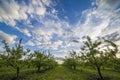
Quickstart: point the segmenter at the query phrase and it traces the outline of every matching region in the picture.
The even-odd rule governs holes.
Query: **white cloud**
[[[38,14],[40,16],[45,15],[46,11],[46,7],[44,5],[50,6],[48,5],[50,5],[50,1],[43,0],[43,4],[41,0],[31,0],[29,5],[24,4],[26,3],[20,4],[18,4],[17,1],[13,0],[9,2],[10,1],[5,0],[7,1],[2,0],[0,4],[0,13],[1,11],[0,20],[1,22],[5,22],[7,24],[14,26],[16,25],[16,21],[14,20],[22,20],[22,19],[26,20],[28,17],[27,13],[31,15],[32,14]]]
[[[120,0],[113,0],[115,1],[111,0],[96,0],[96,3],[94,4],[98,5],[99,8],[110,9],[114,9],[120,4]]]
[[[46,4],[48,4],[49,7],[49,4],[47,2],[47,1],[42,0],[45,1],[43,2],[43,4],[41,0],[31,0],[31,1],[28,7],[28,11],[26,11],[30,14],[33,13],[31,14],[36,14],[40,16],[41,16],[45,15],[46,11],[46,7],[44,6],[45,4],[44,2],[46,2]]]
[[[5,22],[5,23],[10,25],[15,26],[16,23],[15,20],[26,19],[27,17],[27,16],[23,10],[25,9],[23,8],[22,10],[20,7],[17,3],[18,2],[13,1],[15,0],[10,1],[10,2],[6,0],[7,1],[2,0],[0,4],[0,11],[1,13],[0,18],[0,22]]]
[[[99,25],[94,28],[93,27],[93,32],[90,34],[91,38],[95,39],[96,37],[100,37],[102,33],[103,30],[108,27],[109,23],[109,20],[103,20],[103,22]],[[94,35],[94,36],[93,37],[93,35]]]
[[[51,22],[48,18],[43,24],[44,27],[41,28],[40,26],[37,28],[33,28],[32,30],[33,38],[35,41],[35,42],[39,43],[37,44],[36,45],[40,44],[39,45],[45,44],[43,45],[46,45],[47,49],[49,47],[50,49],[50,46],[47,45],[51,45],[51,39],[55,38],[52,36],[57,35],[57,37],[63,37],[63,35],[65,32],[64,28],[62,27],[67,27],[68,25],[68,23],[63,21],[59,21],[59,18],[57,21],[51,20]],[[61,41],[57,40],[59,41],[57,42],[52,43],[55,44]],[[53,48],[52,46],[51,48]]]
[[[25,45],[30,46],[35,46],[35,42],[34,44],[33,42],[29,40]]]
[[[60,53],[55,53],[54,56],[55,57],[65,58],[65,56],[69,55],[66,53],[62,53],[58,54]]]
[[[26,28],[23,29],[18,27],[15,27],[17,30],[23,33],[27,36],[30,37],[31,35],[30,31]]]
[[[0,11],[1,13],[0,18],[0,22],[2,22],[6,23],[6,24],[11,26],[16,29],[17,29],[21,32],[30,37],[32,35],[28,32],[31,30],[27,29],[24,28],[22,30],[21,27],[16,27],[18,28],[14,27],[17,25],[17,21],[23,20],[24,21],[30,21],[26,19],[28,19],[28,15],[33,16],[33,15],[44,16],[46,13],[46,6],[50,6],[51,1],[49,0],[31,0],[29,1],[29,5],[27,5],[23,0],[22,3],[18,3],[18,2],[14,0],[10,1],[5,0],[7,1],[2,0],[0,3]]]
[[[38,8],[36,11],[36,13],[40,15],[44,15],[46,11],[46,8],[41,7],[43,8]]]
[[[52,34],[48,34],[50,33],[46,31],[41,29],[35,29],[31,32],[33,32],[33,39],[37,42],[39,42],[36,44],[40,43],[44,44],[48,44],[51,38],[52,38]]]
[[[50,19],[44,19],[46,18],[42,19],[41,17],[39,21],[43,24],[44,28],[42,27],[43,28],[38,28],[35,30],[33,30],[33,33],[36,33],[37,36],[38,34],[37,39],[35,36],[34,38],[39,45],[45,44],[44,47],[48,49],[51,49],[49,48],[56,50],[58,50],[58,46],[60,46],[62,49],[63,45],[65,48],[61,53],[63,52],[63,54],[65,50],[75,49],[79,47],[80,47],[80,46],[82,42],[81,38],[86,35],[88,35],[94,39],[97,37],[104,36],[109,33],[108,32],[109,26],[111,23],[112,18],[114,18],[118,16],[116,12],[112,10],[114,9],[110,7],[108,7],[100,6],[102,5],[102,1],[101,3],[97,4],[98,8],[88,9],[84,11],[83,10],[82,16],[78,22],[79,23],[72,25],[68,23],[70,22],[60,20],[57,15],[52,15],[57,12],[53,8],[52,11],[53,9],[52,13],[54,13],[49,15],[51,18],[52,16],[52,20]],[[51,43],[51,39],[55,38],[52,36],[55,34],[60,37],[61,37],[62,44],[57,44],[60,42],[57,42]],[[71,39],[74,39],[79,41],[79,43],[70,42]],[[84,19],[84,22],[81,22],[81,19]],[[105,8],[109,8],[106,12]],[[115,28],[113,26],[111,30]],[[115,24],[114,22],[113,20],[113,24]],[[64,43],[67,42],[66,44]],[[39,39],[38,37],[39,35]],[[71,48],[72,46],[73,48]],[[105,6],[105,3],[104,4]],[[75,27],[72,27],[73,26]]]
[[[49,6],[51,2],[49,1],[51,0],[42,0],[43,3],[47,6]]]
[[[0,39],[5,40],[9,43],[11,44],[15,43],[15,39],[18,37],[15,35],[11,35],[6,33],[2,31],[0,31]]]
[[[58,48],[62,45],[63,41],[59,40],[57,41],[55,41],[52,45],[51,43],[50,48],[54,50],[58,50]]]
[[[115,29],[116,27],[118,31],[118,27],[120,30],[119,23],[120,25],[120,21],[118,17],[119,17],[119,11],[120,13],[119,9],[116,9],[117,6],[120,2],[119,0],[114,1],[110,0],[97,0],[95,4],[98,6],[96,7],[91,8],[93,9],[88,9],[82,12],[82,14],[80,21],[78,21],[74,30],[76,36],[81,37],[87,35],[88,35],[94,39],[97,37],[106,36],[104,35],[109,34],[110,31],[114,32],[116,31]],[[84,18],[84,21],[81,22],[81,19],[83,20]]]
[[[4,51],[3,46],[0,46],[0,51],[1,49],[0,54]]]

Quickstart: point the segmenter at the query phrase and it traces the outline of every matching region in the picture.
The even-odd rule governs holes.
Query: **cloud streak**
[[[15,35],[11,35],[4,32],[0,30],[0,39],[5,40],[9,43],[11,44],[15,43],[15,39],[18,37]]]

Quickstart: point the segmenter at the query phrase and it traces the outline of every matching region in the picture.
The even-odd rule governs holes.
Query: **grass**
[[[29,76],[29,78],[25,80],[85,80],[89,77],[87,75],[83,74],[78,71],[73,71],[66,68],[62,66],[59,66],[54,69],[46,72],[42,74],[36,74]]]
[[[111,69],[107,70],[101,70],[103,77],[108,78],[110,80],[120,80],[120,72],[117,72]],[[85,72],[86,72],[90,74],[90,73],[97,76],[95,77],[98,77],[98,74],[96,70],[92,68],[80,68]]]
[[[74,71],[76,70],[71,70],[67,68],[62,66],[59,66],[54,69],[50,70],[40,73],[36,73],[36,69],[34,68],[26,69],[22,69],[20,73],[20,80],[96,80],[96,77],[98,77],[96,70],[91,68],[81,68],[82,70],[83,71],[79,70]],[[0,80],[12,80],[14,78],[15,74],[15,70],[11,68],[0,68]],[[117,72],[110,70],[103,70],[102,72],[104,77],[110,78],[108,79],[110,80],[120,80],[120,73],[118,72]]]

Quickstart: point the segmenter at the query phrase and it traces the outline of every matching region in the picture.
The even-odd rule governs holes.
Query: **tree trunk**
[[[16,71],[17,77],[16,75],[17,79],[19,78],[19,74],[20,70],[18,66],[17,69],[17,73]]]
[[[100,67],[97,66],[97,70],[100,78],[101,80],[105,80],[104,79],[101,73]]]
[[[75,70],[76,70],[76,65],[72,65],[72,69]]]
[[[40,71],[41,66],[38,66],[37,72],[41,72]]]

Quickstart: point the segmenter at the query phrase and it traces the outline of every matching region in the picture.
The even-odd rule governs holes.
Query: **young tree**
[[[107,40],[105,40],[106,42],[110,44],[113,48],[113,49],[108,48],[108,49],[110,53],[110,55],[109,55],[111,59],[115,59],[113,60],[117,61],[118,64],[120,64],[120,62],[117,56],[117,53],[119,53],[118,47],[114,42]]]
[[[100,41],[92,41],[90,37],[88,35],[87,37],[87,41],[84,42],[84,46],[81,48],[81,52],[84,57],[86,58],[86,62],[90,62],[92,65],[96,67],[98,74],[101,80],[105,80],[104,79],[101,72],[101,68],[103,65],[104,64],[112,57],[114,56],[110,54],[114,52],[115,52],[116,48],[114,51],[114,49],[110,49],[109,51],[109,48],[105,49],[102,48],[106,48],[106,46],[102,46],[101,48],[102,42]],[[116,47],[114,46],[111,44],[112,47]],[[101,50],[102,49],[104,50]]]
[[[4,54],[1,54],[1,58],[7,62],[7,64],[15,69],[16,69],[16,76],[17,80],[19,77],[20,69],[22,66],[22,61],[23,63],[22,57],[29,51],[24,51],[23,48],[22,43],[21,45],[22,39],[20,39],[18,44],[15,45],[15,47],[10,48],[8,44],[5,40],[3,41],[5,52]]]
[[[65,60],[64,58],[64,62],[63,65],[71,69],[72,69],[72,59],[70,58],[66,58]]]
[[[54,68],[57,64],[58,63],[54,60],[54,56],[49,52],[46,59],[46,65],[44,65],[48,67],[48,69],[50,69]]]
[[[40,72],[42,67],[44,67],[42,66],[46,64],[45,63],[47,56],[42,52],[38,51],[34,51],[34,59],[33,60],[34,64],[37,68],[37,72]]]
[[[3,52],[0,52],[0,68],[3,67],[8,66],[6,63],[6,62],[2,57]]]
[[[57,64],[55,60],[54,61],[54,56],[51,54],[50,53],[47,55],[43,52],[38,51],[34,51],[34,55],[33,62],[34,64],[37,68],[37,72],[41,72],[41,69],[45,70],[54,68]]]
[[[33,54],[31,52],[28,56],[27,54],[25,60],[24,58],[25,64],[26,64],[29,69],[32,64],[32,62]]]
[[[78,58],[79,58],[76,52],[75,51],[71,51],[69,54],[69,57],[64,60],[64,65],[65,65],[70,68],[76,70],[76,68],[78,64]]]
[[[109,58],[110,56],[109,63],[107,64],[111,64],[113,68],[114,68],[120,71],[119,67],[120,69],[120,58],[117,57],[117,54],[119,54],[119,50],[117,45],[113,42],[108,40],[105,40],[106,42],[110,44],[113,48],[113,49],[108,48],[109,53],[110,51]]]

